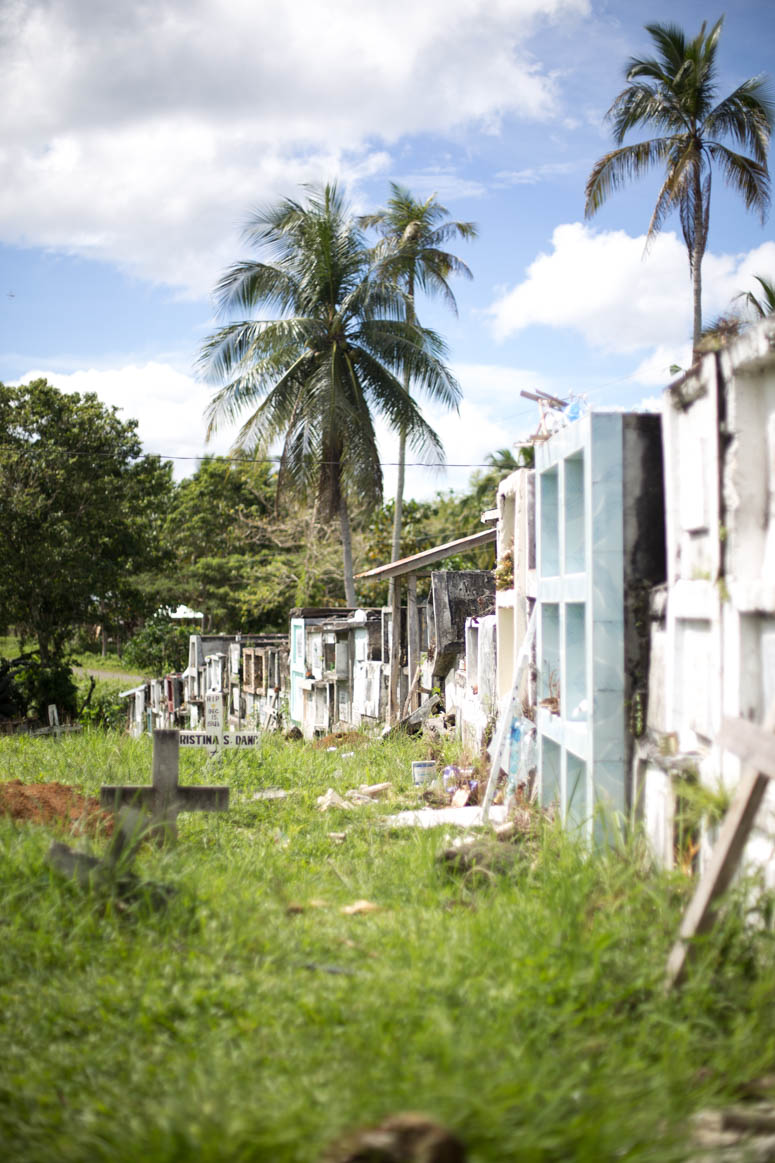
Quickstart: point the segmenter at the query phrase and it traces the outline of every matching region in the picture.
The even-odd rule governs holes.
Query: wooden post
[[[665,984],[668,990],[680,983],[684,974],[691,947],[687,942],[712,928],[715,915],[715,902],[728,887],[735,872],[766,790],[769,778],[775,777],[775,740],[770,732],[775,721],[775,707],[765,719],[765,729],[741,720],[724,719],[719,742],[721,747],[740,756],[746,764],[755,764],[744,769],[729,809],[725,817],[707,869],[701,878],[681,923],[679,934],[668,959]]]
[[[388,712],[388,724],[393,725],[397,722],[400,711],[399,684],[400,672],[401,636],[400,577],[396,577],[393,589],[391,608],[391,635]]]
[[[417,576],[414,572],[407,575],[407,658],[409,682],[412,683],[420,663],[420,634],[417,601]],[[408,699],[408,707],[404,708],[404,714],[415,710],[419,705],[419,688],[416,693],[409,692]]]

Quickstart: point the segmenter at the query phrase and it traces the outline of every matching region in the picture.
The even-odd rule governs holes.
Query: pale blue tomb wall
[[[537,711],[538,776],[542,803],[558,802],[564,819],[591,832],[594,818],[602,819],[599,810],[625,812],[631,808],[631,762],[633,738],[643,727],[648,669],[648,591],[666,576],[660,416],[593,411],[536,446],[537,504]]]

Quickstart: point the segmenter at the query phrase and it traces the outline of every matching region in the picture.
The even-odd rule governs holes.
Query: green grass
[[[639,842],[591,856],[554,826],[518,851],[512,874],[457,878],[436,864],[440,832],[388,830],[379,817],[412,801],[410,760],[424,756],[423,743],[370,744],[349,758],[272,738],[259,750],[215,762],[186,749],[181,756],[181,782],[229,782],[233,801],[229,814],[182,816],[177,848],[142,852],[137,870],[178,890],[164,914],[141,902],[127,913],[49,872],[44,860],[51,832],[0,820],[0,1157],[37,1163],[80,1161],[313,1161],[341,1131],[403,1109],[424,1109],[461,1134],[472,1161],[677,1160],[687,1156],[687,1117],[699,1106],[733,1096],[738,1086],[775,1066],[775,982],[771,933],[742,927],[739,897],[704,944],[683,992],[666,998],[661,988],[664,964],[687,895],[687,882],[650,872]],[[104,782],[148,782],[151,741],[87,732],[82,738],[0,740],[0,779],[61,780],[93,792]],[[394,801],[351,813],[318,813],[315,800],[325,789],[392,779]],[[361,897],[379,904],[379,913],[344,916],[340,907]],[[282,801],[254,801],[255,790],[280,785],[293,793]],[[289,915],[288,906],[317,898],[328,905]],[[343,845],[328,838],[331,831],[347,831]]]
[[[137,668],[127,667],[123,660],[114,652],[108,652],[103,656],[100,652],[82,651],[74,651],[74,657],[80,668],[87,672],[92,671],[109,672],[119,678],[130,676],[136,676],[139,672]],[[18,657],[22,652],[22,647],[18,637],[10,636],[0,636],[0,657],[13,658]],[[26,640],[23,647],[23,651],[32,651],[35,647],[35,642]],[[147,678],[158,676],[147,674]]]
[[[124,676],[136,676],[144,672],[135,667],[128,667],[124,661],[114,652],[107,652],[104,656],[100,653],[95,653],[83,651],[74,651],[74,659],[84,671],[88,672],[92,671],[109,672],[119,677]],[[147,673],[144,677],[159,677]]]

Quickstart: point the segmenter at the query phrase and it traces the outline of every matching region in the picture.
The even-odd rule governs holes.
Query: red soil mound
[[[58,783],[26,784],[19,780],[12,780],[7,782],[0,782],[0,814],[10,816],[15,819],[47,825],[54,825],[74,831],[109,834],[113,831],[113,818],[111,814],[102,810],[96,798],[83,795],[72,787]]]
[[[313,743],[313,747],[320,749],[325,749],[333,746],[340,747],[346,745],[354,748],[364,745],[370,741],[369,737],[360,732],[354,731],[345,731],[341,732],[335,732],[316,739]]]

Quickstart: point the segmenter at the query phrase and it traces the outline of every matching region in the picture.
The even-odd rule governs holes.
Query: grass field
[[[181,782],[229,782],[233,805],[227,814],[182,816],[177,848],[141,852],[137,871],[177,889],[168,909],[159,913],[145,899],[122,911],[109,893],[86,892],[48,870],[45,857],[53,832],[0,818],[0,1158],[39,1163],[80,1161],[313,1161],[340,1132],[399,1110],[426,1110],[464,1138],[472,1163],[519,1161],[679,1160],[687,1156],[688,1117],[696,1108],[736,1096],[739,1087],[775,1067],[775,977],[771,929],[743,927],[741,896],[731,901],[680,995],[663,996],[663,967],[690,884],[651,871],[638,839],[592,856],[552,824],[539,824],[536,836],[517,845],[510,872],[461,878],[437,864],[440,832],[390,830],[380,820],[398,805],[414,802],[409,762],[425,755],[423,743],[368,744],[350,756],[270,737],[262,749],[216,762],[182,751]],[[89,732],[60,740],[0,738],[0,780],[62,781],[94,793],[102,782],[149,782],[151,741]],[[386,779],[395,783],[393,800],[347,813],[317,811],[320,793]],[[376,903],[380,911],[348,916],[341,909],[361,898]],[[254,793],[272,785],[292,792],[285,800],[254,800]]]
[[[87,673],[93,672],[99,674],[114,676],[117,680],[127,677],[131,678],[137,676],[138,672],[136,668],[127,667],[123,660],[114,652],[108,652],[103,656],[100,652],[74,651],[74,657],[78,665],[77,670]],[[34,642],[25,642],[23,646],[18,638],[14,636],[0,636],[0,658],[15,658],[24,651],[34,650]],[[147,678],[156,676],[148,674]]]

